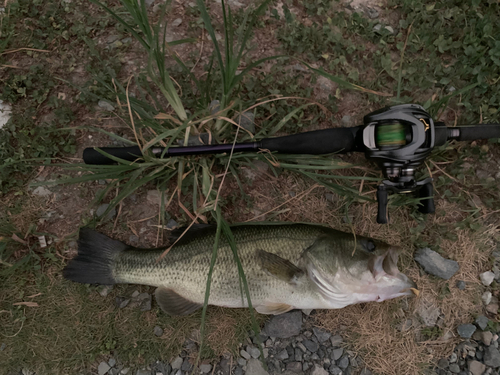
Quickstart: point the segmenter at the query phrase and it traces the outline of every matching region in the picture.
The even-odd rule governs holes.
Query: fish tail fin
[[[98,284],[111,285],[116,283],[113,273],[113,268],[114,262],[118,254],[125,250],[129,246],[121,242],[110,238],[105,235],[88,228],[81,228],[79,233],[78,248],[78,255],[70,261],[63,271],[64,278],[76,282],[90,284]]]

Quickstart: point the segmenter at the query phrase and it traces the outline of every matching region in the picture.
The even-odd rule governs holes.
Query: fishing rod
[[[159,157],[168,157],[224,153],[235,152],[257,152],[261,150],[290,154],[322,154],[356,152],[364,152],[367,159],[375,162],[382,171],[385,178],[377,189],[377,197],[378,205],[377,222],[383,224],[390,222],[387,207],[389,193],[398,194],[414,193],[420,199],[419,208],[420,213],[429,214],[435,212],[432,177],[417,181],[414,176],[414,172],[425,160],[435,147],[443,145],[449,140],[470,141],[483,139],[500,138],[500,124],[483,124],[448,127],[442,122],[435,122],[422,106],[414,104],[401,104],[380,109],[365,116],[363,125],[350,128],[337,128],[313,131],[273,138],[266,138],[256,142],[178,147],[154,147],[149,150],[153,155]],[[134,161],[143,157],[139,145],[130,147],[103,147],[99,149],[108,154],[127,161]],[[116,162],[93,148],[86,148],[83,153],[83,159],[86,164],[112,164]]]

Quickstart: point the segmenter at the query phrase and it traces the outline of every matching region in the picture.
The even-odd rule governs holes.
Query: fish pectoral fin
[[[155,292],[156,301],[163,311],[171,315],[188,315],[192,313],[202,307],[202,305],[191,301],[183,297],[174,291],[174,290],[162,287],[158,287]]]
[[[266,302],[265,303],[256,307],[255,308],[256,311],[261,314],[271,314],[276,315],[280,314],[285,313],[293,309],[294,307],[290,305],[282,303],[278,303]]]
[[[257,249],[257,255],[261,263],[263,269],[272,275],[276,277],[289,283],[296,283],[300,277],[304,274],[303,270],[296,266],[288,260],[281,257],[275,254],[267,252],[263,250]]]

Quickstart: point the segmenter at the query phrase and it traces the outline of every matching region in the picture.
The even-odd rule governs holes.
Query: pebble
[[[489,320],[486,316],[482,315],[478,317],[475,322],[481,330],[485,330],[488,324]]]
[[[329,368],[329,370],[330,374],[337,375],[341,375],[343,370],[334,364],[332,364]]]
[[[6,346],[5,342],[4,344],[3,342],[0,347],[0,352],[5,350]]]
[[[242,114],[242,115],[237,117],[237,118],[235,122],[245,129],[249,131],[250,133],[255,134],[255,124],[254,120],[255,116],[253,111],[248,111],[243,113]]]
[[[369,369],[365,367],[366,368],[363,368],[360,374],[361,375],[372,375],[372,373]]]
[[[296,362],[291,362],[287,363],[286,368],[289,371],[297,373],[301,373],[302,371],[302,363],[300,362],[294,361]]]
[[[136,373],[136,375],[151,375],[151,371],[149,371],[145,369],[138,369]]]
[[[192,370],[193,366],[189,360],[187,359],[189,358],[185,358],[181,366],[181,370],[184,372],[190,372]]]
[[[340,346],[343,342],[343,338],[339,335],[335,335],[331,337],[330,338],[331,346],[336,347]]]
[[[449,366],[449,371],[451,371],[451,372],[456,374],[460,373],[461,370],[459,365],[455,363]]]
[[[349,359],[346,354],[345,356],[340,359],[338,363],[338,365],[341,369],[345,370],[349,365]]]
[[[127,375],[129,373],[130,369],[131,368],[124,368],[119,372],[123,375]]]
[[[474,360],[468,363],[468,368],[472,375],[482,375],[484,372],[486,368],[486,367],[484,364]]]
[[[102,204],[97,208],[96,212],[96,216],[100,218],[102,217],[110,205],[108,204]],[[116,213],[116,209],[114,208],[113,208],[106,214],[107,215],[101,219],[104,221],[109,221],[113,219],[115,217]]]
[[[104,375],[112,368],[106,362],[101,362],[98,367],[98,374],[100,375]]]
[[[284,360],[289,358],[288,352],[284,349],[275,357],[280,360]]]
[[[311,373],[311,375],[328,375],[328,372],[322,367],[317,364],[314,364],[314,367]]]
[[[274,316],[265,326],[264,329],[265,334],[272,337],[281,338],[287,338],[298,335],[300,333],[302,326],[302,313],[299,311],[294,311],[283,314]]]
[[[482,296],[482,300],[484,304],[485,305],[489,305],[491,303],[492,297],[492,293],[489,291],[485,291]]]
[[[319,346],[318,344],[311,340],[304,340],[303,343],[306,348],[311,352],[315,352],[318,350]]]
[[[496,314],[498,313],[499,305],[495,303],[493,303],[486,306],[486,311],[487,311],[492,314]]]
[[[344,350],[343,348],[337,348],[339,349],[334,349],[332,352],[332,356],[331,358],[336,361],[342,357]]]
[[[442,369],[444,369],[448,368],[449,364],[449,361],[447,359],[443,358],[438,361],[437,366]]]
[[[171,364],[172,369],[176,370],[181,368],[183,361],[183,359],[179,356],[177,356]]]
[[[99,100],[98,102],[98,106],[103,109],[107,111],[114,111],[114,106],[110,103],[104,100]]]
[[[261,362],[257,359],[251,358],[248,362],[246,370],[246,375],[269,375],[269,374],[263,367]]]
[[[255,358],[259,358],[261,353],[259,349],[252,346],[247,346],[246,350],[251,356],[251,357]]]
[[[317,339],[318,339],[319,343],[323,343],[328,340],[331,336],[331,333],[328,332],[322,329],[321,329],[314,327],[313,328],[313,332]]]
[[[114,367],[116,363],[116,360],[114,358],[110,358],[108,362],[108,363],[110,367]]]
[[[484,358],[484,364],[491,367],[500,367],[500,352],[494,346],[490,345],[485,349]]]
[[[457,331],[461,338],[470,338],[476,330],[476,328],[474,325],[470,324],[462,324],[457,327]]]
[[[449,363],[453,363],[457,362],[458,357],[456,353],[454,352],[450,355],[449,359]]]
[[[52,193],[51,191],[43,186],[38,186],[37,188],[33,190],[32,194],[37,196],[44,197],[50,196]]]
[[[485,273],[480,274],[480,278],[482,283],[484,286],[488,286],[494,281],[495,275],[494,273],[490,271],[483,272]]]
[[[439,254],[429,248],[422,248],[417,250],[414,257],[415,261],[421,265],[426,272],[430,274],[447,280],[453,276],[459,269],[459,265],[456,261],[444,258]]]
[[[346,115],[342,117],[341,121],[341,125],[344,127],[351,127],[352,125],[352,117],[348,115]]]
[[[116,297],[115,302],[117,307],[121,309],[125,308],[129,303],[130,301],[131,300],[124,297]]]
[[[98,287],[99,293],[102,297],[107,297],[107,296],[113,289],[113,285],[103,285]]]
[[[489,331],[485,331],[481,333],[481,337],[482,341],[486,346],[490,346],[491,343],[493,338],[493,334]]]
[[[152,205],[158,205],[158,207],[161,203],[161,193],[157,190],[149,190],[148,192],[147,190],[146,198],[147,202]]]
[[[171,219],[167,222],[166,228],[167,230],[171,230],[176,229],[179,225],[175,220]]]
[[[209,373],[212,369],[212,365],[210,364],[204,364],[200,365],[200,371],[203,373]]]
[[[245,359],[241,357],[238,357],[237,362],[239,365],[243,367],[244,366],[246,366],[246,362],[247,363]]]
[[[251,357],[251,355],[246,351],[242,349],[240,352],[241,357],[242,357],[247,360],[249,360]]]
[[[171,25],[174,27],[178,27],[180,24],[181,26],[182,20],[181,18],[179,18],[175,19],[174,21],[172,21]]]
[[[458,280],[456,283],[457,288],[460,290],[465,290],[466,286],[466,283],[462,280]]]
[[[155,326],[153,331],[154,333],[157,337],[161,337],[163,334],[163,329],[161,327],[157,326]]]

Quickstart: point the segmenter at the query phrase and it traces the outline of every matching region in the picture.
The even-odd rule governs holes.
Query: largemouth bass
[[[318,225],[296,224],[281,225],[236,225],[231,228],[236,242],[239,256],[246,277],[252,304],[260,314],[279,314],[294,309],[335,309],[362,302],[381,301],[411,294],[416,287],[415,283],[397,269],[398,248],[370,238],[354,235]],[[207,279],[216,233],[215,225],[189,230],[164,257],[159,259],[165,249],[140,249],[130,246],[87,228],[81,228],[78,244],[78,255],[69,262],[63,273],[65,278],[76,282],[94,284],[113,284],[120,283],[143,284],[157,287],[155,294],[158,304],[165,312],[175,315],[190,314],[203,306]],[[233,308],[247,307],[247,297],[243,296],[237,267],[233,253],[227,240],[221,234],[216,263],[213,271],[209,304]]]

